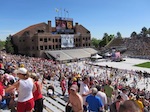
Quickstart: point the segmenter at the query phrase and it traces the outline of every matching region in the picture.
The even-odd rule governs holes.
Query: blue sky
[[[104,33],[112,34],[116,35],[117,31],[121,33],[123,37],[129,37],[132,32],[135,31],[139,34],[143,26],[150,28],[150,0],[0,0],[0,38],[1,40],[5,40],[10,34],[12,35],[29,26],[32,25],[43,22],[47,23],[48,19],[52,21],[52,25],[54,28],[55,24],[55,16],[58,16],[58,14],[55,10],[56,8],[61,9],[62,9],[62,13],[63,14],[59,13],[59,16],[65,17],[64,10],[64,9],[68,10],[69,14],[70,15],[66,14],[67,17],[73,18],[74,22],[74,24],[77,22],[82,25],[86,27],[90,32],[91,30],[91,36],[100,39],[102,38]]]

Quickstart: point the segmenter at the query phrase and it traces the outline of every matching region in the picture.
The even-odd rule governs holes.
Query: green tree
[[[92,45],[97,48],[99,47],[99,44],[100,40],[96,38],[92,38]]]
[[[148,37],[150,37],[150,28],[148,28]]]
[[[148,33],[148,31],[146,27],[144,27],[140,30],[142,30],[141,33],[143,37],[146,37]]]
[[[113,34],[109,35],[106,33],[104,33],[104,35],[102,39],[99,43],[99,47],[103,47],[109,43],[114,37],[114,35]]]
[[[110,41],[114,38],[116,37],[112,34],[110,35],[109,36],[109,41]]]
[[[137,33],[134,31],[133,31],[130,36],[130,37],[135,38],[133,37],[137,37]]]
[[[105,32],[102,40],[105,42],[105,45],[109,44],[108,43],[109,37],[110,36],[106,33]]]
[[[120,32],[117,32],[117,38],[122,38],[122,36]]]
[[[4,49],[5,47],[5,41],[1,41],[0,39],[0,50]]]
[[[11,35],[10,36],[6,38],[5,48],[7,53],[9,53],[13,54],[14,52],[14,48],[13,47]]]

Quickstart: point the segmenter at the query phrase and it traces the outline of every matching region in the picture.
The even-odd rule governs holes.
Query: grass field
[[[136,66],[146,68],[150,68],[150,62],[146,62],[144,63],[139,64],[133,66]]]

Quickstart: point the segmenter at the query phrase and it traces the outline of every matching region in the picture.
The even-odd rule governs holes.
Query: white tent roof
[[[97,54],[93,56],[90,58],[95,58],[96,59],[101,58],[103,57]]]

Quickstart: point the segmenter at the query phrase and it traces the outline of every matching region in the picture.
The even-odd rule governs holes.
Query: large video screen
[[[74,35],[61,35],[61,48],[72,47],[74,47]]]
[[[71,18],[55,17],[56,28],[56,32],[61,34],[62,32],[62,34],[69,33],[74,33],[73,24],[73,19]]]

